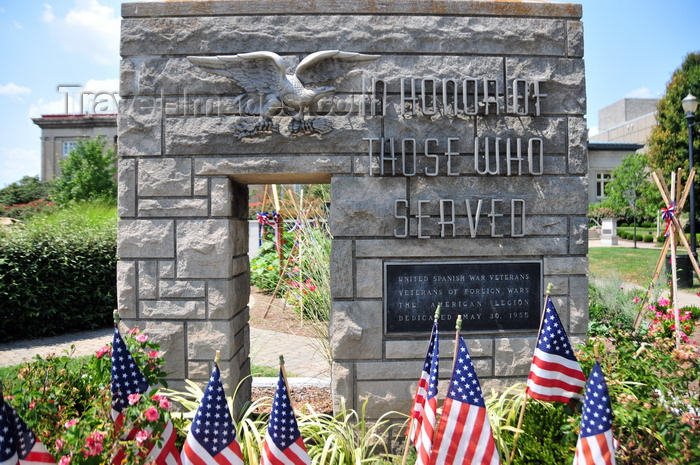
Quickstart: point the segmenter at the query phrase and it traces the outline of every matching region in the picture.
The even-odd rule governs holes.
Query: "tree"
[[[24,176],[22,179],[11,184],[0,190],[0,205],[9,206],[19,204],[25,204],[37,200],[48,197],[49,193],[49,187],[47,183],[41,182],[38,176]]]
[[[648,141],[650,164],[653,168],[660,168],[668,180],[670,177],[670,173],[682,167],[687,177],[689,156],[688,151],[688,129],[681,101],[689,92],[698,97],[700,96],[700,52],[694,52],[687,55],[680,68],[676,69],[666,88],[666,95],[658,102],[657,124],[653,129]],[[700,137],[694,137],[694,154],[700,150]],[[700,157],[695,156],[694,161],[696,171],[700,171]]]
[[[638,215],[645,219],[651,219],[655,217],[657,212],[662,205],[662,199],[654,183],[650,180],[648,164],[648,156],[644,153],[633,153],[625,156],[620,165],[611,172],[612,180],[607,184],[605,189],[606,199],[601,203],[602,207],[608,208],[622,216],[631,209],[636,226]]]
[[[52,197],[57,204],[64,204],[71,201],[95,199],[101,198],[116,203],[117,187],[115,179],[115,157],[113,149],[105,150],[105,141],[100,137],[93,139],[81,139],[65,160],[59,162],[61,173],[55,182]]]

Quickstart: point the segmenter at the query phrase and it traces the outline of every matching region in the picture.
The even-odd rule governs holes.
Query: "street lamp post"
[[[682,101],[682,105],[688,125],[689,149],[689,172],[694,167],[693,148],[693,127],[695,124],[695,115],[698,105],[697,98],[689,93]],[[695,216],[695,207],[694,180],[691,184],[689,196],[690,236],[690,243],[691,253],[696,256]]]

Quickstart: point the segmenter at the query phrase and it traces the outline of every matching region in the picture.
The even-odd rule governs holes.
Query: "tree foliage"
[[[37,200],[48,197],[49,193],[49,188],[48,184],[41,181],[38,176],[24,176],[22,179],[11,184],[0,190],[0,205],[8,206],[20,204],[25,204]]]
[[[687,176],[688,168],[688,128],[681,102],[690,92],[696,97],[700,96],[700,52],[694,52],[687,55],[680,68],[676,69],[671,79],[667,85],[666,94],[658,103],[657,124],[653,129],[648,141],[650,162],[652,168],[660,168],[666,177],[670,178],[670,173],[682,167]],[[696,134],[694,140],[694,154],[700,155],[700,137]],[[700,156],[694,156],[695,171],[700,171]]]
[[[663,206],[661,196],[655,184],[650,178],[647,155],[643,153],[633,153],[625,156],[622,160],[621,164],[612,171],[612,181],[607,184],[605,190],[606,198],[601,205],[615,211],[620,216],[632,216],[636,212],[637,216],[649,220],[654,218],[659,208]]]
[[[117,185],[115,179],[115,157],[113,149],[105,150],[105,141],[100,137],[93,139],[85,139],[79,140],[75,148],[71,151],[66,159],[60,162],[61,175],[55,180],[52,198],[57,204],[64,204],[74,201],[97,199],[104,199],[115,203],[117,194]]]

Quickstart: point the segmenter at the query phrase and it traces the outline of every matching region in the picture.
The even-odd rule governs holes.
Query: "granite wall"
[[[587,196],[586,101],[580,4],[508,1],[303,1],[241,0],[237,1],[125,3],[122,8],[120,109],[119,120],[119,189],[118,290],[119,312],[127,325],[144,328],[163,346],[171,381],[177,388],[185,378],[205,382],[216,350],[221,350],[222,378],[230,389],[249,373],[247,185],[269,183],[331,183],[332,198],[330,221],[333,238],[331,261],[333,303],[330,336],[333,351],[332,388],[337,406],[342,396],[349,407],[358,408],[368,398],[370,417],[391,410],[408,412],[427,347],[428,323],[405,335],[386,333],[385,265],[390,262],[501,262],[535,261],[541,265],[541,284],[553,283],[553,300],[573,340],[584,338],[587,325]],[[274,130],[236,138],[236,131],[257,119],[240,113],[235,97],[242,91],[229,78],[207,72],[187,59],[268,50],[283,56],[289,71],[308,54],[329,48],[379,56],[324,84],[335,86],[335,93],[318,101],[306,120],[331,126],[329,132],[294,131],[290,115],[273,116]],[[469,331],[463,332],[485,390],[526,379],[534,348],[536,329]],[[441,347],[443,380],[450,376],[453,327],[446,327]],[[539,301],[529,311],[540,312]]]

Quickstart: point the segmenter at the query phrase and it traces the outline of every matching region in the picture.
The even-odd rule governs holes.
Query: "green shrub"
[[[20,220],[26,221],[31,217],[40,213],[52,211],[55,209],[55,205],[51,202],[45,199],[38,199],[28,203],[8,205],[0,207],[0,215],[6,217],[14,218]]]
[[[654,242],[654,237],[651,235],[644,235],[643,237],[643,241],[646,243],[650,243]]]
[[[37,216],[27,223],[0,230],[0,340],[8,341],[47,336],[108,326],[112,320],[112,312],[116,305],[116,208],[97,203],[84,203]]]
[[[623,222],[619,224],[619,227],[628,227],[629,225],[628,223],[624,222]]]
[[[105,150],[105,142],[100,135],[94,139],[82,139],[78,141],[76,147],[69,153],[67,158],[59,162],[61,169],[61,174],[54,182],[51,197],[59,204],[64,205],[72,201],[80,201],[100,199],[116,203],[117,187],[115,176],[116,171],[114,149]]]
[[[0,206],[9,206],[29,203],[40,199],[44,199],[48,197],[50,188],[49,184],[41,181],[38,176],[24,176],[21,180],[13,183],[1,189],[0,190]]]

